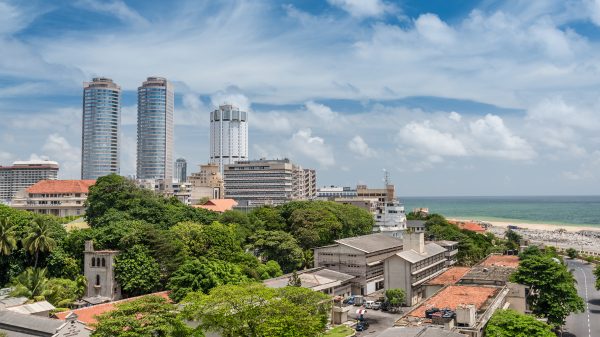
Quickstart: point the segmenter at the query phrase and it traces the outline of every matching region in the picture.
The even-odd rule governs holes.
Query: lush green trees
[[[47,287],[48,279],[46,275],[47,269],[33,268],[30,267],[11,281],[11,285],[14,289],[11,293],[11,295],[16,297],[21,296],[36,300],[43,300],[45,295],[47,295]]]
[[[81,273],[80,262],[66,253],[64,251],[61,247],[54,249],[47,259],[46,263],[46,267],[50,276],[60,278],[74,279]]]
[[[505,237],[507,240],[507,247],[510,249],[514,250],[518,250],[520,246],[520,243],[522,239],[522,236],[516,232],[510,229],[505,233]]]
[[[302,266],[304,257],[303,252],[296,240],[291,234],[281,231],[272,231],[260,230],[249,238],[250,243],[249,247],[253,250],[255,254],[265,260],[273,260],[278,262],[284,273],[290,272],[296,270]]]
[[[77,282],[69,279],[54,278],[47,281],[46,286],[46,290],[45,299],[56,307],[59,308],[63,308],[70,307],[72,303],[76,300],[81,297],[81,293],[78,287]]]
[[[496,311],[488,323],[485,329],[486,336],[491,337],[555,337],[556,335],[548,324],[539,321],[533,316],[521,314],[513,310],[500,310]]]
[[[123,292],[129,296],[136,296],[149,293],[158,289],[160,284],[159,270],[159,266],[155,259],[150,254],[147,247],[142,245],[136,245],[126,251],[119,254],[115,259],[115,265],[114,269],[116,278],[120,285]]]
[[[549,323],[559,327],[564,324],[566,317],[572,313],[581,312],[584,308],[584,302],[578,295],[575,286],[575,280],[572,274],[568,271],[566,266],[557,258],[546,255],[533,255],[530,251],[526,258],[521,260],[518,269],[511,277],[511,281],[526,285],[530,287],[530,294],[527,299],[533,314],[540,317],[546,317]]]
[[[7,255],[11,254],[14,249],[16,249],[17,243],[16,245],[15,234],[13,227],[13,225],[8,217],[0,218],[0,255]]]
[[[56,240],[52,236],[50,223],[45,219],[41,217],[36,217],[31,225],[29,235],[23,239],[23,246],[28,252],[35,256],[34,269],[38,264],[39,253],[51,252],[56,246]]]
[[[117,304],[116,309],[102,314],[98,317],[98,321],[95,325],[95,330],[92,334],[93,337],[159,337],[180,337],[195,336],[200,337],[202,334],[192,332],[178,316],[175,306],[171,304],[161,297],[150,295],[133,300],[124,302]]]
[[[304,288],[296,287],[288,287],[277,289],[266,288],[263,284],[249,284],[244,286],[232,285],[226,285],[212,289],[208,295],[198,292],[188,294],[182,303],[184,304],[183,314],[188,319],[198,321],[199,325],[198,329],[207,332],[211,331],[220,333],[223,337],[244,336],[250,337],[277,336],[318,336],[325,330],[328,312],[330,308],[330,300],[327,295]]]
[[[576,249],[572,248],[568,248],[566,251],[568,257],[572,259],[574,259],[578,257],[579,255],[578,251]]]
[[[205,258],[187,260],[170,278],[167,288],[171,290],[170,297],[177,302],[181,301],[189,292],[200,291],[206,294],[211,289],[217,286],[225,284],[238,284],[247,281],[247,279],[238,266],[232,263],[214,260],[209,260]]]
[[[595,277],[596,277],[595,286],[597,290],[600,290],[600,265],[597,265],[594,270],[593,272]]]
[[[399,307],[404,303],[405,299],[405,294],[404,290],[397,288],[395,289],[387,289],[385,292],[385,299],[387,303],[389,303],[390,307],[394,308],[398,308]]]

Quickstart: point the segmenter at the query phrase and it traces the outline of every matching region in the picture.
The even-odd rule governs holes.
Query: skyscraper
[[[138,89],[137,147],[137,179],[163,179],[169,182],[173,177],[173,133],[174,123],[173,119],[174,109],[174,93],[172,84],[164,78],[158,77],[149,77]]]
[[[237,161],[248,160],[248,131],[247,112],[241,110],[237,107],[227,104],[221,106],[210,114],[210,162],[218,164],[222,176],[223,175],[224,165],[233,164]]]
[[[83,98],[82,144],[81,179],[93,179],[113,173],[119,174],[120,163],[119,135],[120,123],[120,106],[121,88],[109,78],[100,77],[84,83]]]
[[[175,172],[175,176],[174,178],[179,182],[186,182],[187,178],[187,163],[185,159],[183,158],[178,158],[175,162],[175,166],[174,168]]]

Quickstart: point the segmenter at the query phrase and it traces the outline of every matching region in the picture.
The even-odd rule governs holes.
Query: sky
[[[98,76],[110,77],[123,88],[122,111],[121,175],[135,173],[136,91],[147,76],[164,76],[175,84],[175,156],[187,159],[189,173],[208,160],[209,112],[221,103],[233,103],[249,111],[249,150],[251,158],[288,158],[304,167],[317,169],[318,185],[383,185],[383,170],[387,170],[400,196],[507,195],[598,195],[600,188],[600,0],[495,1],[491,0],[370,0],[126,1],[112,0],[0,1],[0,165],[7,165],[16,160],[43,158],[59,161],[61,179],[80,179],[82,83]]]

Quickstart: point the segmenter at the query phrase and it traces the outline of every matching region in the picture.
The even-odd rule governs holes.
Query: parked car
[[[352,299],[348,299],[345,303],[349,305],[354,305],[354,298],[350,298]]]
[[[365,300],[363,296],[361,295],[355,295],[354,298],[353,304],[356,306],[362,306],[364,304]]]
[[[381,308],[382,304],[382,302],[377,301],[372,304],[371,309],[375,310],[379,310]]]
[[[364,303],[366,309],[373,309],[373,306],[375,302],[370,300],[369,301],[365,301],[365,305]]]
[[[343,301],[344,304],[352,304],[354,303],[349,303],[350,301],[354,302],[354,297],[356,296],[352,295],[350,296],[345,298]]]

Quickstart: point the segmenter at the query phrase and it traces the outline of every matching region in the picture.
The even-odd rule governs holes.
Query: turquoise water
[[[406,212],[410,212],[415,207],[426,207],[433,213],[439,213],[447,217],[515,222],[542,223],[554,224],[600,226],[600,196],[540,196],[502,197],[406,197],[400,199],[405,205]]]

